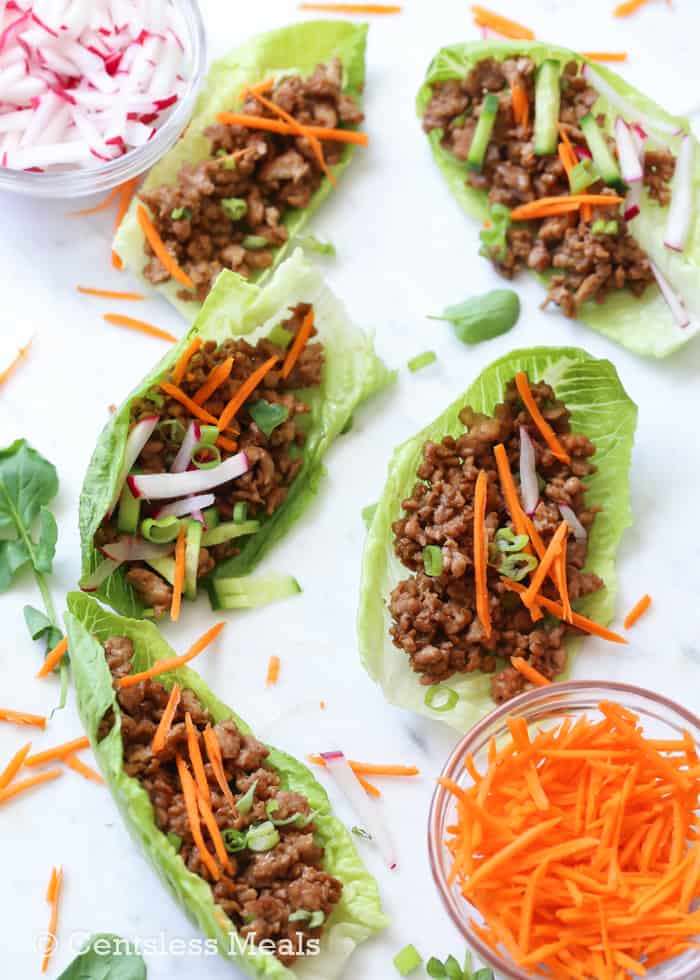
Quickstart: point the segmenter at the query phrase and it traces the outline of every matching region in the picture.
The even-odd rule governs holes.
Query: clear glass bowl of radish
[[[205,68],[205,32],[197,0],[0,0],[0,189],[39,197],[74,198],[108,190],[145,172],[175,143],[190,118]]]

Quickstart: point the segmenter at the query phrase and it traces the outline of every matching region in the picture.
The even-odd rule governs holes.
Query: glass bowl
[[[486,767],[489,740],[510,737],[506,722],[508,716],[522,716],[530,725],[561,722],[566,716],[575,719],[585,713],[592,719],[601,719],[597,706],[602,699],[614,701],[638,714],[646,735],[656,738],[680,738],[684,729],[688,730],[696,743],[700,743],[700,718],[671,700],[650,691],[625,684],[609,682],[566,682],[526,692],[497,708],[469,731],[456,746],[441,774],[462,785],[472,785],[464,766],[466,755],[471,754],[477,767],[483,771]],[[509,980],[532,980],[532,976],[546,976],[542,973],[528,973],[509,958],[501,959],[482,941],[469,924],[470,919],[483,923],[482,915],[462,896],[457,883],[448,884],[451,857],[444,843],[447,826],[455,822],[454,796],[438,784],[431,805],[428,827],[428,849],[433,877],[443,903],[452,920],[478,956],[500,976]],[[647,980],[698,980],[700,976],[700,950],[694,949],[647,972]]]
[[[108,191],[114,187],[140,175],[152,167],[176,142],[191,116],[206,66],[206,46],[204,24],[197,0],[174,0],[174,5],[180,11],[184,33],[183,37],[189,57],[189,74],[184,92],[172,111],[149,142],[113,160],[95,167],[54,172],[37,173],[0,167],[0,190],[41,198],[75,198]]]

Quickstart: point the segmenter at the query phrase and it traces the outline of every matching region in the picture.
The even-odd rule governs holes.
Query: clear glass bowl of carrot
[[[700,812],[698,805],[698,791],[700,775],[696,752],[700,753],[700,718],[678,704],[656,693],[629,685],[609,682],[568,682],[531,690],[502,705],[471,729],[457,745],[445,765],[431,805],[428,834],[429,854],[433,876],[443,903],[453,921],[477,955],[501,977],[511,980],[527,980],[534,976],[588,979],[589,973],[581,959],[572,956],[568,968],[563,962],[559,973],[557,961],[547,957],[545,967],[541,961],[519,965],[515,958],[524,959],[521,946],[507,951],[502,942],[496,948],[494,933],[489,931],[489,906],[479,900],[479,890],[466,889],[469,897],[465,897],[464,873],[454,875],[455,855],[460,856],[455,843],[460,840],[471,842],[474,824],[469,824],[468,836],[463,832],[465,812],[479,814],[458,801],[457,792],[475,787],[475,771],[482,775],[492,768],[496,751],[501,758],[502,750],[521,737],[533,741],[544,732],[560,731],[560,726],[566,724],[570,733],[577,723],[584,724],[584,717],[594,724],[606,721],[606,715],[600,711],[600,704],[611,704],[614,711],[620,710],[621,726],[626,724],[625,719],[640,732],[645,740],[653,740],[655,745],[671,747],[682,743],[688,747],[687,760],[683,765],[690,775],[692,788],[678,798],[688,800],[685,829],[680,835],[682,840],[674,859],[670,855],[674,831],[663,828],[658,839],[666,841],[666,849],[658,860],[659,882],[665,873],[679,882],[674,893],[672,882],[662,894],[662,881],[655,899],[653,890],[645,893],[652,895],[651,906],[670,895],[669,901],[680,908],[685,900],[691,917],[700,917],[697,898],[700,893],[700,834],[697,829]],[[686,937],[678,938],[678,953],[658,965],[648,960],[644,975],[651,980],[698,980],[700,976],[700,946],[691,944],[699,942],[700,929],[699,925],[697,931]],[[525,876],[534,872],[544,861],[540,858],[526,871],[508,880],[501,879],[502,871],[482,876],[481,884],[493,888],[494,910],[508,909],[508,901],[513,899],[515,888],[510,888],[512,882],[525,880]],[[610,947],[596,962],[598,971],[592,974],[598,980],[625,980],[641,973],[611,958],[609,963]],[[630,861],[628,852],[618,850],[617,869],[629,870],[630,875],[637,874],[640,886],[632,885],[635,889],[632,901],[637,901],[638,887],[652,887]],[[473,856],[473,862],[465,880],[476,882],[475,873],[481,863],[485,863],[490,852],[485,840],[479,848],[465,847]],[[539,837],[543,825],[553,817],[565,813],[550,801],[542,801],[539,810],[544,811],[545,802],[555,808],[549,812],[539,812],[532,822],[541,824],[534,828],[529,832]],[[542,853],[543,837],[534,840],[528,849],[517,851],[518,855]],[[572,911],[565,914],[572,930],[585,929],[584,925],[574,925],[577,910],[572,898]],[[571,799],[578,794],[578,776],[570,770]],[[681,853],[686,864],[673,876],[672,860],[678,860]],[[507,817],[506,808],[494,814],[492,826],[498,828],[498,821]],[[567,927],[564,921],[554,920],[561,935],[551,937],[560,941]],[[513,919],[510,934],[517,942],[523,938]],[[654,915],[661,917],[673,914],[657,903]],[[580,901],[583,888],[578,889],[574,881],[571,894]],[[652,834],[639,831],[640,849]],[[490,832],[488,823],[482,825],[477,832],[485,838]],[[590,749],[580,764],[590,766],[592,757]],[[509,840],[525,837],[526,830],[510,835]],[[638,942],[635,950],[628,949],[644,962]],[[527,858],[514,857],[508,860],[519,860],[520,867],[527,864]],[[608,765],[613,774],[615,762],[600,762],[601,767]],[[590,792],[590,782],[581,794],[586,800]],[[681,760],[684,754],[678,749],[672,760]],[[606,832],[598,826],[592,833],[602,836]],[[664,942],[657,935],[653,941],[657,948]],[[599,908],[605,905],[605,892],[601,892]],[[523,792],[520,796],[521,801],[527,793],[526,783],[523,779]],[[636,918],[641,922],[645,913],[643,907]],[[639,800],[643,800],[645,787],[641,787]],[[634,844],[631,835],[632,817],[630,817],[630,844]],[[623,824],[620,817],[620,828],[627,829],[627,823]],[[536,880],[532,892],[535,896],[538,884]],[[666,778],[660,768],[659,780]],[[572,858],[572,867],[581,868]],[[551,949],[561,944],[553,940]],[[686,938],[690,941],[686,950],[680,947],[686,945]],[[663,929],[656,927],[656,933],[663,934]],[[585,910],[586,895],[580,909]],[[617,836],[618,847],[624,842]],[[508,845],[499,843],[497,850]],[[517,849],[521,846],[519,841],[513,846]],[[669,872],[664,864],[667,856]],[[632,723],[633,714],[639,721]],[[567,908],[567,902],[563,902],[561,908]],[[482,914],[477,904],[487,913]],[[587,854],[596,855],[594,849]],[[535,949],[542,948],[535,942]],[[549,898],[556,901],[551,892]],[[629,812],[623,807],[622,814]],[[516,914],[512,906],[511,915]]]

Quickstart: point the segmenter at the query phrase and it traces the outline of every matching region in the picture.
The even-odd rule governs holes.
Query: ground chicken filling
[[[147,680],[123,690],[116,682],[131,672],[132,644],[127,637],[112,637],[105,642],[105,655],[112,674],[121,716],[124,770],[130,777],[138,779],[150,797],[157,827],[172,840],[188,869],[210,883],[215,901],[243,937],[250,936],[253,942],[273,941],[277,957],[287,965],[307,949],[310,940],[318,939],[342,892],[342,882],[323,870],[324,848],[317,843],[313,815],[306,796],[284,789],[279,774],[265,764],[270,750],[253,736],[242,734],[232,720],[216,724],[191,691],[184,690],[163,749],[154,755],[151,744],[169,697],[169,692],[158,680]],[[235,813],[221,791],[209,762],[205,766],[214,817],[226,841],[228,830],[243,832],[269,821],[272,811],[280,841],[271,849],[256,853],[246,848],[229,854],[232,870],[214,881],[193,840],[175,760],[176,754],[188,759],[185,713],[190,713],[205,761],[208,757],[202,733],[212,725],[221,750],[224,772],[236,804]],[[242,813],[237,806],[254,785],[253,801],[248,813]],[[102,723],[97,738],[103,738],[115,722],[111,711]],[[313,912],[322,924],[311,927]]]
[[[501,489],[494,457],[494,446],[503,442],[514,477],[519,473],[520,427],[525,426],[533,443],[541,488],[540,499],[532,519],[546,546],[563,520],[558,505],[569,506],[587,531],[592,527],[598,508],[585,506],[585,478],[597,469],[590,461],[596,448],[585,435],[570,431],[569,412],[546,383],[530,384],[531,391],[542,413],[570,457],[570,464],[559,461],[546,445],[518,396],[514,382],[508,384],[504,403],[497,406],[492,418],[465,407],[459,416],[467,431],[459,438],[445,437],[440,443],[426,442],[412,495],[402,502],[403,514],[393,525],[395,554],[413,574],[399,583],[390,596],[391,634],[395,646],[406,652],[423,685],[445,682],[456,673],[496,672],[499,658],[522,657],[550,680],[566,668],[565,639],[572,627],[549,616],[535,623],[518,596],[506,588],[497,567],[494,546],[498,529],[513,528]],[[487,580],[493,635],[488,640],[475,611],[473,508],[476,479],[482,468],[489,477],[485,526],[490,554]],[[587,540],[577,540],[570,530],[567,542],[567,582],[572,602],[603,587],[602,579],[586,570]],[[510,665],[494,674],[492,685],[493,699],[500,704],[523,690],[527,681]],[[442,556],[442,572],[437,576],[426,575],[424,547],[439,546]],[[547,582],[541,594],[558,600],[555,587]]]
[[[480,61],[463,81],[451,80],[435,84],[422,121],[426,131],[443,130],[442,144],[461,160],[466,161],[486,93],[498,94],[498,112],[482,169],[468,172],[467,184],[488,192],[489,204],[499,203],[511,209],[544,197],[567,195],[571,192],[567,175],[558,155],[535,155],[533,145],[533,124],[535,117],[535,63],[525,56],[500,62],[491,58]],[[579,211],[527,222],[515,222],[508,228],[503,246],[488,253],[500,273],[509,278],[523,268],[551,274],[545,306],[554,301],[568,317],[575,317],[581,304],[591,299],[601,303],[609,293],[626,288],[639,297],[654,279],[648,257],[629,233],[627,221],[609,208],[593,208],[589,221]],[[599,97],[572,62],[562,71],[559,125],[573,146],[586,147],[586,138],[578,125]],[[651,197],[665,207],[670,201],[670,184],[675,168],[675,157],[666,150],[647,150],[644,159],[644,183]],[[519,126],[514,119],[511,87],[518,84],[528,96],[529,122]],[[613,234],[593,230],[602,218],[607,224],[612,216],[617,226]],[[615,193],[599,181],[588,188],[587,193]],[[610,149],[616,154],[614,141],[606,137]]]
[[[220,522],[232,521],[236,504],[244,502],[249,520],[269,517],[284,503],[294,480],[303,464],[302,452],[306,439],[305,424],[310,408],[299,396],[300,390],[316,388],[321,384],[324,361],[323,345],[310,339],[305,344],[287,378],[281,376],[286,350],[269,339],[258,340],[254,345],[243,339],[230,339],[218,344],[208,340],[192,358],[178,387],[192,399],[217,365],[232,357],[234,365],[228,378],[201,407],[217,419],[245,381],[273,355],[279,356],[279,366],[272,367],[238,412],[224,435],[235,449],[217,447],[222,460],[236,452],[245,451],[250,467],[246,474],[213,489]],[[134,400],[131,411],[132,423],[157,413],[161,420],[136,461],[135,471],[146,473],[169,472],[180,447],[183,436],[193,419],[188,409],[175,399],[162,394],[157,386],[146,396]],[[142,600],[158,617],[171,607],[173,593],[172,586],[143,562],[132,562],[125,578]],[[200,547],[198,578],[208,575],[217,564],[240,553],[240,538],[210,548]],[[267,436],[250,413],[250,407],[261,401],[284,408],[286,416]],[[290,317],[279,325],[291,339],[296,335],[312,306],[301,302],[292,309]],[[107,517],[96,535],[96,546],[104,545],[119,538],[115,519]],[[166,501],[142,502],[140,519],[155,516]],[[174,419],[181,425],[170,424]]]
[[[174,185],[164,185],[141,193],[141,198],[148,206],[165,247],[194,283],[195,290],[182,289],[178,295],[185,300],[204,300],[221,269],[228,268],[246,277],[273,264],[275,249],[287,242],[289,232],[283,222],[288,210],[306,208],[324,176],[307,138],[277,134],[236,125],[214,124],[203,133],[211,141],[211,156],[196,166],[184,163]],[[307,79],[293,74],[280,79],[272,92],[265,96],[300,123],[334,129],[356,125],[364,118],[354,98],[343,91],[343,65],[337,57],[325,65],[319,65]],[[145,247],[149,259],[143,270],[147,279],[158,285],[171,277],[147,243]],[[238,112],[279,120],[276,113],[248,94]],[[327,165],[339,164],[345,149],[342,143],[326,141],[321,143]]]

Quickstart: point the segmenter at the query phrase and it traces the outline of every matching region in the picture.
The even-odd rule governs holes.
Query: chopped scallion
[[[423,555],[424,569],[427,576],[434,577],[438,577],[442,574],[443,564],[442,552],[439,546],[433,545],[429,545],[423,548]]]
[[[428,366],[437,360],[437,356],[434,351],[427,351],[418,355],[407,362],[407,366],[410,372],[414,373]]]
[[[459,700],[459,695],[455,690],[444,685],[431,685],[427,691],[424,700],[425,705],[435,711],[440,712],[445,712],[453,709]]]
[[[415,948],[412,944],[408,944],[394,957],[393,961],[394,965],[400,976],[404,977],[415,971],[423,962],[422,958]]]

